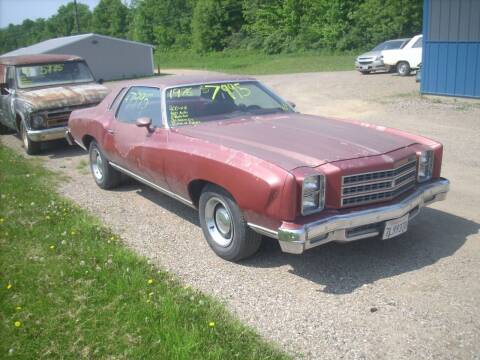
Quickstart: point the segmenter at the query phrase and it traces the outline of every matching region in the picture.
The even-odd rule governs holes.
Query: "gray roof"
[[[87,34],[83,34],[70,36],[51,39],[26,47],[22,48],[6,53],[0,56],[13,56],[24,55],[39,54],[47,52],[50,52],[67,45],[83,40],[95,37],[98,38],[135,44],[137,45],[141,45],[153,48],[153,45],[107,36],[91,33]]]

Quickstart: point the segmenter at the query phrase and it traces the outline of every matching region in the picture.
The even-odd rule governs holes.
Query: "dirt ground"
[[[409,233],[388,241],[370,239],[346,245],[330,244],[316,248],[300,256],[282,254],[274,241],[266,241],[258,255],[237,265],[223,261],[210,252],[199,227],[196,212],[170,199],[134,182],[113,191],[103,191],[96,187],[88,172],[87,157],[80,149],[59,144],[51,146],[40,155],[50,169],[68,174],[71,180],[63,182],[60,192],[91,211],[122,236],[126,244],[147,257],[154,263],[175,273],[186,283],[220,299],[245,322],[253,326],[266,338],[274,341],[301,359],[480,359],[480,183],[480,102],[432,97],[420,97],[413,77],[401,78],[391,74],[375,74],[367,76],[352,72],[341,72],[264,76],[258,77],[287,99],[293,101],[300,112],[358,119],[424,135],[445,143],[443,175],[451,180],[452,186],[448,199],[424,210],[410,225]],[[21,142],[15,136],[3,136],[2,143],[21,151]],[[170,72],[186,73],[191,71],[166,70]]]

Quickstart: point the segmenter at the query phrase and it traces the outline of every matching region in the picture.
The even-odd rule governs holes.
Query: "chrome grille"
[[[47,127],[51,127],[65,125],[67,124],[71,111],[64,111],[60,112],[51,112],[47,114]]]
[[[417,160],[415,156],[407,159],[407,162],[392,169],[380,171],[351,175],[342,177],[342,189],[341,206],[356,206],[393,199],[398,196],[414,187],[416,182]]]

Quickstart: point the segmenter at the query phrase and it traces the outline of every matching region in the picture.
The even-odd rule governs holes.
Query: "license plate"
[[[400,218],[391,220],[386,222],[385,225],[385,229],[383,233],[383,240],[389,239],[395,237],[404,233],[408,230],[408,226],[409,214],[406,214],[406,215]]]

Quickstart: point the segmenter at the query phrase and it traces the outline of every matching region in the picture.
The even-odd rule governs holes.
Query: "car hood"
[[[372,51],[365,53],[358,56],[358,58],[363,58],[376,57],[380,55],[381,55],[382,52],[380,51]]]
[[[380,155],[414,144],[412,140],[383,131],[384,128],[369,125],[365,126],[351,122],[322,117],[293,113],[289,114],[262,116],[207,123],[195,126],[186,126],[175,129],[178,133],[241,151],[262,159],[288,170],[303,166],[316,167],[329,162]]]
[[[30,90],[19,90],[17,93],[17,98],[27,103],[31,109],[32,112],[37,111],[58,108],[94,104],[99,103],[108,94],[108,89],[102,85],[96,84],[85,84],[83,85],[69,85]]]

